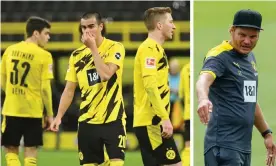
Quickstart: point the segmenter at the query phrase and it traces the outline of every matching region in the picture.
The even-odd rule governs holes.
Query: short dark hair
[[[35,16],[31,16],[27,21],[26,29],[27,37],[31,37],[32,36],[34,31],[38,31],[39,33],[45,28],[46,28],[50,29],[51,27],[50,22],[45,19]]]
[[[103,37],[106,33],[105,25],[101,15],[99,12],[88,12],[84,13],[81,17],[81,19],[86,19],[84,20],[91,18],[91,17],[95,17],[97,21],[97,23],[99,26],[102,22],[103,24],[103,31],[102,29],[101,33]],[[79,31],[82,36],[82,30],[80,24],[79,26]]]
[[[144,22],[146,26],[146,28],[150,31],[155,29],[155,25],[158,20],[161,18],[159,17],[167,13],[173,14],[172,13],[172,11],[170,7],[154,7],[152,8],[147,9],[144,13]]]

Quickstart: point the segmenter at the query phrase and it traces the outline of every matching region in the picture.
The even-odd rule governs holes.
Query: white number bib
[[[244,80],[244,86],[243,90],[244,98],[244,102],[256,102],[256,81],[250,81],[246,80],[245,82]]]

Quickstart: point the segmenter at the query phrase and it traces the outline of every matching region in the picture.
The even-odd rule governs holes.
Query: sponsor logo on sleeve
[[[146,58],[145,68],[155,68],[156,66],[156,62],[155,58]]]
[[[116,53],[115,56],[115,57],[118,61],[121,57],[120,53]]]

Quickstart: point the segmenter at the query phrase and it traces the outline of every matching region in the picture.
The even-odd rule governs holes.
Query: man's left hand
[[[267,151],[266,165],[269,166],[273,166],[275,165],[276,149],[275,143],[273,141],[272,133],[271,135],[270,133],[266,135],[264,139],[264,143],[266,147]]]

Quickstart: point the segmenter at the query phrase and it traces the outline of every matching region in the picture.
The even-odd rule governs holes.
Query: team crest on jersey
[[[175,151],[171,149],[167,149],[166,155],[167,159],[171,160],[175,159],[176,155]]]
[[[155,58],[146,58],[146,60],[145,67],[148,68],[155,68],[156,66],[156,62]]]
[[[83,153],[81,152],[79,152],[79,159],[82,160],[83,160]]]
[[[257,71],[256,64],[254,61],[251,61],[252,67],[255,71]]]
[[[121,57],[120,53],[116,53],[115,56],[115,57],[118,61]]]

